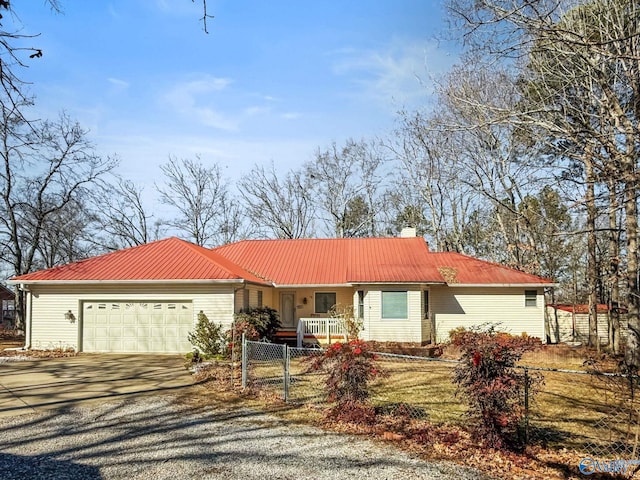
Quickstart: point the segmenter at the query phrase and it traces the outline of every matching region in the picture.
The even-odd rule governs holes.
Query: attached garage
[[[58,349],[72,349],[80,352],[149,353],[184,354],[194,349],[188,338],[195,329],[200,311],[211,321],[228,328],[234,320],[236,296],[244,296],[242,291],[257,285],[267,288],[269,283],[210,250],[176,238],[163,240],[125,249],[66,265],[23,275],[9,280],[25,293],[25,347],[39,350]]]
[[[183,353],[193,349],[188,340],[188,333],[193,330],[194,320],[192,303],[184,301],[148,301],[131,300],[127,301],[84,301],[81,326],[82,332],[82,352],[139,353]]]

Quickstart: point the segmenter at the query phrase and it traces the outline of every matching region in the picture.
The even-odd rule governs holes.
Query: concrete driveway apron
[[[120,398],[125,396],[146,395],[174,392],[191,387],[193,378],[184,366],[184,358],[176,355],[83,354],[75,357],[15,361],[7,361],[0,363],[0,417],[26,413],[49,408],[55,408],[87,402]]]

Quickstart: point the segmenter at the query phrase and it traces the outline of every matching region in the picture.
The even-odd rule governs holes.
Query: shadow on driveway
[[[85,465],[65,460],[61,460],[44,456],[29,456],[15,455],[0,453],[0,477],[4,480],[23,480],[29,478],[49,478],[53,479],[58,478],[93,480],[100,480],[103,478],[100,473],[99,468],[89,465]]]
[[[178,391],[192,386],[192,377],[184,366],[184,357],[176,355],[138,355],[104,354],[84,354],[74,357],[3,362],[0,366],[0,417],[92,401],[165,392]]]

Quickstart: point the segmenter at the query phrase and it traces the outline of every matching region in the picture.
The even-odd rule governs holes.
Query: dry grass
[[[529,431],[531,440],[536,444],[556,449],[567,448],[586,452],[587,448],[605,448],[613,442],[631,442],[635,429],[628,427],[629,419],[637,425],[636,405],[622,404],[616,393],[623,393],[625,385],[610,378],[584,374],[552,371],[530,371],[529,375],[539,375],[544,379],[530,399]],[[456,394],[456,388],[452,381],[455,364],[423,359],[398,358],[381,355],[376,365],[387,375],[371,384],[372,403],[384,411],[393,411],[399,408],[415,420],[427,420],[431,423],[464,426],[468,421],[464,399]],[[308,361],[301,359],[291,359],[290,401],[320,406],[324,404],[324,376],[316,372],[308,373]],[[589,352],[561,346],[550,346],[524,359],[522,363],[550,369],[555,368],[569,369],[579,367],[582,372],[586,370],[585,359]],[[277,362],[252,362],[250,377],[257,388],[271,392],[281,399],[283,394],[283,366]],[[610,362],[604,366],[611,368]]]
[[[246,408],[257,409],[274,414],[289,424],[310,424],[335,431],[352,434],[365,435],[377,441],[392,443],[395,447],[408,450],[426,459],[451,461],[479,469],[497,478],[508,479],[574,479],[585,478],[578,470],[578,464],[585,454],[570,448],[554,448],[532,447],[521,453],[513,453],[488,450],[474,442],[461,422],[441,424],[432,409],[449,410],[451,418],[460,418],[458,408],[453,401],[438,399],[438,396],[452,397],[453,391],[442,364],[427,364],[441,370],[431,376],[423,377],[428,371],[417,373],[401,362],[385,362],[393,375],[399,377],[399,382],[391,382],[391,376],[387,377],[375,386],[376,397],[385,394],[385,390],[394,389],[400,385],[404,387],[405,396],[397,392],[386,392],[388,400],[403,401],[410,398],[409,393],[413,393],[413,401],[427,409],[430,415],[428,419],[413,420],[383,417],[374,425],[330,421],[326,416],[329,406],[323,402],[305,404],[295,403],[285,403],[282,399],[282,385],[256,382],[251,390],[241,390],[239,369],[232,376],[230,367],[220,364],[201,374],[198,378],[202,383],[196,387],[201,394],[190,398],[190,402],[199,402],[203,406],[215,405],[219,408]],[[555,421],[560,424],[566,420],[562,414],[563,408],[558,400],[560,393],[570,387],[559,378],[551,380],[553,387],[549,392],[549,398],[540,401],[556,415]],[[315,374],[304,384],[294,384],[291,390],[293,395],[297,388],[322,388],[322,377]],[[280,366],[262,364],[252,374],[259,372],[273,376],[282,371]],[[597,480],[616,478],[612,476],[596,474],[588,478]],[[566,396],[572,395],[588,385],[579,385]],[[424,387],[424,381],[430,382],[430,387]],[[302,368],[304,363],[291,365]]]
[[[13,330],[7,330],[0,328],[0,355],[5,349],[20,348],[24,346],[25,338],[23,335],[17,335]]]

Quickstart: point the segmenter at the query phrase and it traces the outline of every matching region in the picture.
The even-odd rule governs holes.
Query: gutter
[[[240,279],[227,279],[223,280],[213,279],[172,279],[150,280],[63,280],[18,280],[7,280],[6,283],[13,285],[97,285],[136,284],[170,284],[174,283],[197,284],[235,284],[256,283]]]
[[[456,283],[446,283],[447,286],[452,287],[514,287],[531,288],[535,287],[539,288],[542,287],[546,288],[560,285],[556,283],[494,283],[478,284]]]

